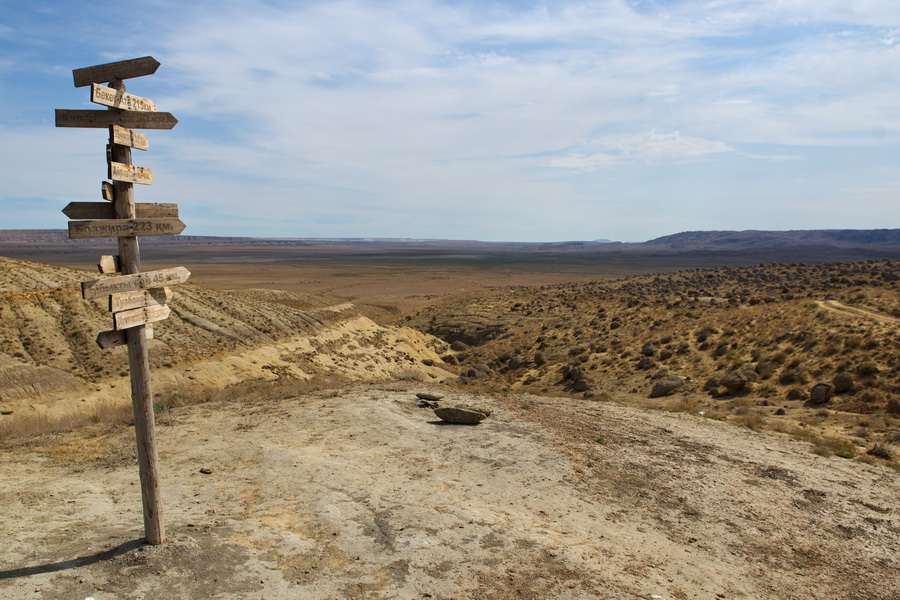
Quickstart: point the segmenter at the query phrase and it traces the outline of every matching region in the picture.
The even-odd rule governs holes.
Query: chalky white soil
[[[811,454],[806,444],[776,434],[758,433],[691,415],[656,412],[585,400],[528,396],[490,397],[412,382],[365,384],[262,404],[208,403],[179,410],[158,428],[167,543],[144,546],[139,488],[130,428],[97,440],[77,431],[41,444],[0,450],[0,598],[289,599],[390,598],[411,599],[581,599],[896,599],[900,592],[900,476],[886,467]],[[458,401],[490,405],[495,413],[478,426],[444,425],[416,401],[415,391],[442,391],[445,403]]]

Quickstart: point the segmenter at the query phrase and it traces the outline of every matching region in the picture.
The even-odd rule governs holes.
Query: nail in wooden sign
[[[110,125],[110,139],[111,143],[122,145],[141,150],[149,150],[149,141],[146,135],[117,125]]]
[[[111,124],[133,129],[172,129],[179,122],[171,113],[165,112],[130,111],[89,110],[81,109],[55,109],[56,127],[108,128]]]
[[[153,307],[147,307],[119,312],[114,315],[114,325],[116,330],[122,330],[163,320],[169,317],[171,311],[169,307],[165,306],[157,306]]]
[[[109,298],[109,311],[114,313],[139,308],[165,305],[171,299],[172,295],[170,288],[165,287],[154,289],[112,294]]]
[[[86,219],[116,219],[114,205],[101,202],[71,202],[61,211],[71,219],[79,220]],[[179,218],[178,205],[174,203],[135,203],[136,218]]]
[[[173,268],[113,277],[82,282],[82,297],[87,300],[111,295],[115,293],[131,292],[146,289],[160,288],[169,285],[177,284],[186,282],[191,273],[184,267]]]
[[[158,110],[155,105],[151,100],[116,90],[96,83],[91,83],[91,102],[109,107],[132,111],[149,111],[154,112]]]
[[[68,225],[69,239],[88,239],[114,237],[176,235],[182,232],[187,226],[179,219],[159,218],[137,218],[135,219],[117,219],[78,221],[70,221]]]
[[[99,333],[96,338],[97,345],[102,349],[108,349],[124,345],[128,342],[125,331],[110,330]],[[153,328],[150,323],[145,327],[146,335],[146,339],[150,340],[154,338]]]
[[[119,181],[147,185],[151,185],[154,179],[154,176],[151,170],[147,168],[110,161],[108,164],[108,177],[114,181]]]
[[[73,70],[74,87],[83,87],[95,83],[105,83],[117,79],[126,79],[154,74],[161,64],[150,56],[102,64]]]

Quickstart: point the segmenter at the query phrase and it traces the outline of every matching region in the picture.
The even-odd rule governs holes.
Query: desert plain
[[[125,349],[99,350],[92,339],[110,327],[105,306],[81,299],[77,283],[97,276],[88,270],[103,248],[76,246],[60,252],[52,234],[15,235],[0,239],[0,330],[0,536],[0,596],[14,598],[393,598],[890,599],[900,597],[900,264],[891,252],[818,246],[717,252],[614,251],[575,246],[524,247],[428,242],[220,242],[199,238],[145,249],[145,269],[184,265],[193,272],[189,283],[175,288],[171,318],[155,324],[150,354],[156,395],[166,543],[144,545]],[[436,418],[434,406],[462,403],[485,407],[492,413],[478,425],[453,425]]]

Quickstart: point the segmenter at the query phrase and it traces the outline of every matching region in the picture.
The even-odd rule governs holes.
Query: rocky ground
[[[81,300],[77,285],[90,273],[0,258],[0,539],[0,596],[19,598],[440,598],[444,599],[571,598],[708,598],[886,600],[900,596],[898,484],[900,425],[896,412],[900,338],[900,263],[891,261],[697,270],[595,283],[500,288],[446,299],[385,325],[385,312],[326,296],[265,290],[215,291],[195,285],[178,286],[169,319],[156,325],[151,345],[168,540],[161,547],[143,545],[133,428],[129,426],[124,348],[100,351],[92,337],[111,325],[105,306]],[[469,404],[492,414],[477,425],[449,425],[434,414],[434,405]],[[440,401],[419,400],[417,391],[445,395]]]
[[[740,268],[698,269],[672,274],[624,278],[616,281],[506,289],[471,294],[406,315],[405,323],[454,343],[458,353],[446,358],[465,383],[483,389],[601,398],[610,397],[737,421],[749,427],[788,430],[807,435],[836,436],[846,442],[845,454],[874,450],[875,455],[897,456],[887,445],[900,440],[900,261],[871,261],[862,263],[772,265]]]
[[[474,394],[413,382],[313,391],[287,399],[250,397],[246,388],[233,398],[222,397],[167,413],[159,429],[166,544],[144,547],[132,430],[99,425],[0,449],[0,536],[0,595],[11,598],[180,599],[406,598],[411,599],[780,599],[889,600],[900,595],[898,477],[886,467],[818,456],[790,437],[755,432],[685,413],[666,413],[572,398]],[[477,426],[447,425],[419,405],[417,390],[446,394],[441,403],[465,402],[490,406],[494,413]]]

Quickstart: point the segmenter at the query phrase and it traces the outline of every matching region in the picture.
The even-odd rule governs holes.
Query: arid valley
[[[93,262],[109,247],[63,242],[58,232],[0,232],[0,495],[0,596],[14,598],[263,598],[544,599],[549,598],[890,600],[900,594],[900,247],[896,232],[778,236],[683,234],[645,244],[491,244],[437,241],[312,241],[179,238],[144,246],[145,269],[185,265],[191,282],[174,288],[171,317],[153,325],[150,356],[157,411],[166,543],[144,545],[125,349],[100,350],[93,338],[111,325],[103,302],[82,300],[78,282],[97,277]],[[435,416],[435,407],[459,404],[481,407],[490,415],[477,425],[451,425]]]

